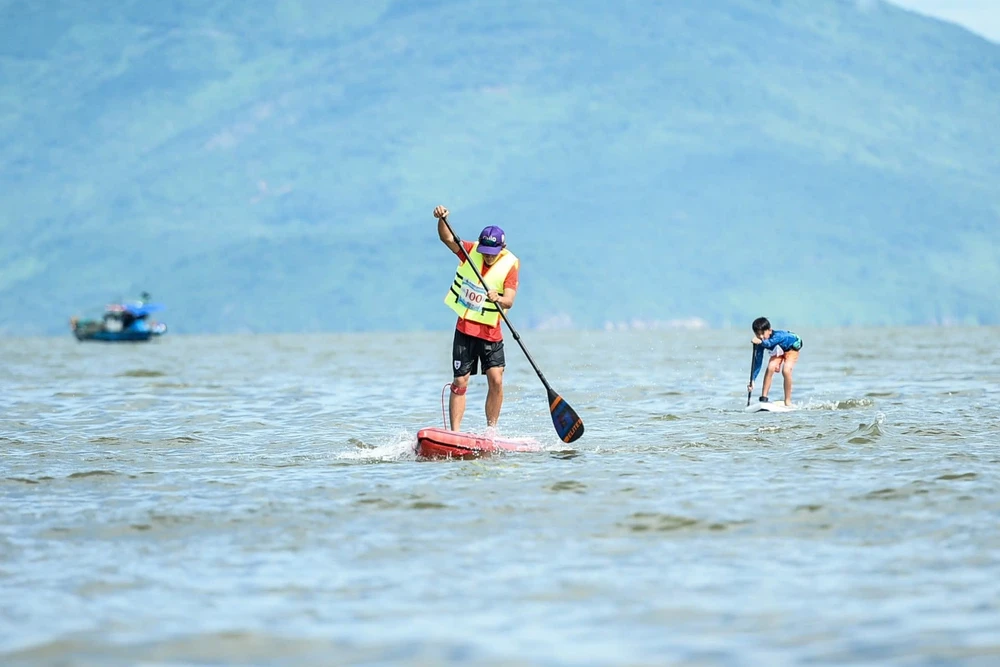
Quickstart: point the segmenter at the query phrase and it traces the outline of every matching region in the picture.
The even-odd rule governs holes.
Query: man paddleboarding
[[[466,394],[471,374],[478,374],[480,365],[488,383],[485,411],[487,427],[496,427],[503,402],[503,376],[505,361],[500,309],[507,310],[513,306],[518,286],[519,259],[506,248],[505,234],[499,226],[489,226],[483,229],[477,242],[465,241],[459,246],[447,224],[448,208],[438,205],[432,213],[438,221],[439,238],[459,259],[459,265],[444,301],[458,316],[453,342],[452,360],[453,380],[450,386],[449,413],[451,430],[460,431],[466,405]],[[466,258],[466,253],[485,283],[485,287]]]

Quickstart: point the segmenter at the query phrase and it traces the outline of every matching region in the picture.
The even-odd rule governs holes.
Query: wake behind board
[[[431,459],[453,458],[464,459],[478,458],[500,452],[539,452],[544,450],[538,442],[530,438],[499,438],[475,434],[456,432],[441,428],[424,428],[418,432],[415,450],[418,456]]]
[[[787,406],[781,402],[753,402],[743,410],[746,412],[788,412],[796,410],[794,406]]]

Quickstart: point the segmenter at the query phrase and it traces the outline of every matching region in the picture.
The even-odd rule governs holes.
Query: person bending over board
[[[499,307],[505,311],[513,306],[518,286],[519,259],[507,249],[503,229],[491,225],[483,229],[477,242],[463,241],[460,248],[447,224],[448,208],[437,206],[433,213],[437,219],[440,240],[459,258],[459,265],[451,286],[445,297],[445,303],[459,315],[453,341],[452,362],[454,378],[450,386],[449,415],[452,432],[460,430],[466,404],[466,396],[470,375],[478,373],[476,364],[480,364],[489,384],[485,405],[487,427],[496,427],[503,403],[503,376],[505,361]],[[486,283],[484,287],[466,257],[470,260]]]
[[[792,332],[784,330],[773,330],[768,319],[762,316],[753,321],[752,328],[754,335],[751,342],[756,346],[748,392],[752,392],[755,380],[763,363],[763,355],[765,348],[771,353],[764,376],[760,402],[768,402],[768,394],[774,374],[780,372],[783,378],[784,404],[791,407],[792,387],[793,381],[792,376],[803,342],[799,336]]]

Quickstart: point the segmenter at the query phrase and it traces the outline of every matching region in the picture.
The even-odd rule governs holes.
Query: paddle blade
[[[558,435],[563,442],[572,443],[583,435],[584,431],[583,422],[570,405],[549,387],[548,397],[552,419]]]

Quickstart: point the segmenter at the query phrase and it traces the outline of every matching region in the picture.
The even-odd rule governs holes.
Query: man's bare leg
[[[503,401],[503,376],[504,368],[499,366],[489,368],[485,372],[488,383],[488,392],[485,407],[486,418],[488,427],[495,427],[499,418]]]
[[[466,406],[466,393],[469,381],[471,375],[467,374],[453,379],[449,403],[449,416],[452,431],[460,431],[463,418]]]

